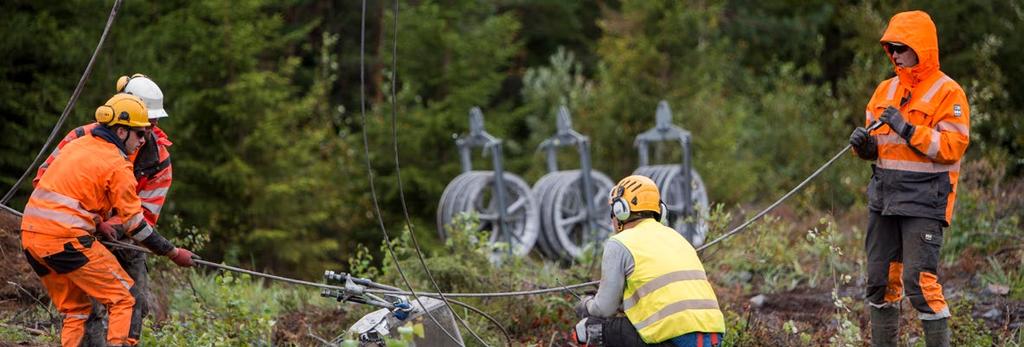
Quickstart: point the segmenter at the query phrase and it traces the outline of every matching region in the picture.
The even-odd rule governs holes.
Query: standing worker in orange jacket
[[[45,286],[54,304],[64,317],[61,340],[63,346],[78,346],[82,341],[86,319],[91,310],[90,296],[110,308],[107,345],[136,345],[139,336],[130,332],[135,301],[130,292],[135,282],[122,268],[107,248],[95,240],[95,233],[114,239],[114,230],[101,217],[115,214],[121,219],[129,237],[157,254],[167,256],[179,266],[193,266],[192,253],[185,249],[175,247],[158,233],[144,218],[142,204],[136,192],[136,182],[128,156],[145,143],[146,127],[150,126],[143,101],[135,96],[121,93],[114,96],[96,111],[97,126],[80,139],[66,144],[39,180],[25,208],[22,224],[22,240],[26,258]]]
[[[148,118],[151,125],[148,130],[145,143],[136,151],[128,154],[132,160],[134,173],[138,181],[137,192],[142,201],[144,217],[152,225],[156,225],[161,210],[166,200],[167,193],[172,181],[172,167],[168,148],[173,144],[162,129],[158,127],[158,120],[169,116],[163,107],[163,94],[158,85],[147,76],[138,73],[131,76],[122,76],[117,80],[116,91],[137,96],[143,100],[147,109]],[[51,163],[55,159],[66,144],[88,133],[99,124],[94,122],[75,128],[67,134],[37,171],[32,185],[36,185]]]
[[[950,314],[937,273],[943,230],[951,221],[961,160],[969,142],[969,108],[966,96],[960,85],[939,70],[939,52],[935,25],[927,14],[921,11],[900,12],[893,16],[880,41],[895,67],[896,76],[879,84],[867,106],[865,125],[880,121],[886,125],[872,131],[858,127],[851,135],[850,142],[859,158],[874,161],[873,172],[868,188],[869,219],[866,238],[867,264],[866,298],[869,304],[873,346],[896,346],[899,320],[899,303],[905,293],[922,321],[927,346],[949,346],[948,318]]]
[[[148,118],[151,125],[145,136],[145,141],[136,151],[129,153],[129,158],[132,163],[135,176],[138,183],[136,191],[142,203],[144,219],[151,225],[155,227],[172,181],[172,167],[168,149],[172,144],[165,133],[157,126],[159,119],[169,116],[163,107],[163,93],[157,84],[144,74],[135,74],[131,76],[121,76],[116,83],[117,92],[130,94],[141,98],[146,106]],[[142,321],[148,314],[149,279],[145,253],[126,249],[114,249],[113,253],[122,267],[136,283],[131,292],[136,301],[133,314],[139,316],[131,327],[133,335],[138,336],[142,328]],[[106,346],[105,312],[95,304],[87,322],[86,336],[82,346]],[[51,163],[60,153],[66,144],[91,132],[99,123],[94,122],[76,128],[66,135],[39,169],[33,182],[34,186],[46,171]],[[106,222],[117,230],[123,230],[120,219],[114,216]],[[125,241],[129,241],[122,231],[118,236]]]

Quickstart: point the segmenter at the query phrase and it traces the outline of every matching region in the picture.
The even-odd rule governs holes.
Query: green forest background
[[[444,185],[460,172],[453,136],[467,132],[469,108],[482,107],[488,132],[505,140],[506,169],[534,183],[546,170],[537,144],[555,132],[555,106],[569,105],[576,131],[591,137],[594,167],[614,179],[629,174],[637,165],[633,136],[653,126],[657,101],[669,101],[676,124],[693,132],[695,162],[713,201],[729,206],[762,206],[792,187],[845,144],[852,129],[863,122],[863,109],[876,84],[894,73],[878,41],[890,16],[902,10],[924,9],[938,26],[942,70],[965,87],[972,108],[972,131],[967,160],[991,162],[999,176],[1020,177],[1024,171],[1024,79],[1024,5],[1019,0],[851,1],[564,1],[558,0],[400,1],[398,28],[390,2],[369,1],[366,26],[366,129],[360,114],[360,1],[315,0],[261,1],[126,1],[78,103],[60,134],[92,120],[93,109],[112,94],[117,76],[140,72],[161,85],[170,117],[161,122],[173,142],[174,183],[158,229],[178,238],[197,231],[210,237],[201,253],[204,258],[306,277],[343,267],[361,243],[375,249],[382,239],[371,199],[361,132],[365,130],[385,227],[394,235],[407,229],[401,212],[391,133],[392,106],[397,105],[398,145],[405,196],[419,241],[438,248],[433,216]],[[62,111],[98,40],[113,1],[7,1],[0,2],[0,115],[0,188],[6,191],[30,163]],[[864,187],[870,172],[864,161],[843,159],[803,192],[793,206],[835,211],[864,211]],[[21,210],[31,189],[25,183],[10,205]],[[397,70],[391,66],[394,30],[398,29]],[[563,167],[577,167],[575,155],[564,153]],[[670,147],[655,153],[662,161],[675,158]],[[391,99],[390,86],[397,85],[397,99]],[[489,168],[488,160],[476,160],[479,168]]]

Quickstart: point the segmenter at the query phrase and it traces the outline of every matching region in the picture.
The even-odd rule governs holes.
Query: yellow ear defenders
[[[115,110],[111,106],[107,105],[102,105],[97,108],[95,116],[96,121],[101,124],[108,125],[113,122]],[[130,118],[126,111],[121,113],[118,118]]]
[[[120,93],[124,92],[127,85],[131,79],[139,77],[147,77],[145,74],[137,73],[130,76],[125,75],[118,78],[116,85],[116,92]]]
[[[122,125],[134,128],[150,127],[147,114],[147,110],[142,100],[136,96],[124,93],[119,93],[111,97],[107,102],[96,109],[95,118],[96,122],[109,126]]]
[[[661,201],[659,192],[657,187],[651,179],[647,177],[639,175],[633,175],[623,179],[610,191],[609,201],[612,216],[619,221],[627,221],[633,212],[649,211],[658,213],[660,223],[666,219],[667,206]]]

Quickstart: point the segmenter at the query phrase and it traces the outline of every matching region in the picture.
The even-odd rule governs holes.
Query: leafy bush
[[[832,215],[819,218],[813,224],[791,216],[785,220],[778,216],[770,214],[733,237],[705,252],[704,258],[705,266],[714,269],[709,271],[721,277],[715,279],[727,285],[740,285],[746,290],[756,289],[760,292],[769,293],[791,290],[804,284],[811,288],[844,286],[860,275],[862,232],[856,226],[846,226],[848,231],[841,230],[841,226]],[[711,238],[724,231],[731,218],[719,205],[714,208],[710,214]],[[800,225],[811,225],[802,233]],[[791,214],[793,212],[782,210],[779,215]],[[810,212],[808,216],[825,214]],[[835,279],[840,283],[826,283]]]
[[[159,346],[183,346],[187,345],[218,346],[235,346],[241,344],[257,346],[272,346],[273,330],[279,316],[285,311],[297,311],[308,305],[309,291],[265,285],[262,280],[253,280],[247,274],[238,275],[231,273],[204,275],[193,272],[181,276],[190,285],[186,288],[177,288],[170,293],[168,320],[157,322],[147,320],[143,333],[142,344]]]
[[[983,321],[973,318],[972,314],[974,303],[969,299],[963,299],[951,304],[951,317],[948,323],[951,330],[951,346],[994,346],[995,340],[991,332],[985,325]]]
[[[942,252],[943,260],[948,263],[956,262],[964,253],[985,254],[992,254],[1006,245],[1008,240],[1022,241],[1020,233],[1024,219],[1024,178],[1011,178],[1006,175],[1007,165],[998,158],[981,158],[966,162],[962,170],[953,220],[952,224],[946,233]]]

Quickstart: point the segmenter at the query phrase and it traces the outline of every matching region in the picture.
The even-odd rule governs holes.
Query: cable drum
[[[550,259],[569,260],[582,256],[587,245],[604,241],[612,231],[609,220],[610,210],[607,201],[607,194],[613,185],[612,181],[605,175],[597,171],[591,171],[591,200],[595,209],[595,214],[588,216],[582,189],[582,179],[580,170],[555,171],[544,176],[534,185],[533,193],[540,201],[540,220],[542,232],[537,244],[543,254]]]
[[[460,213],[471,212],[476,213],[479,218],[479,230],[490,230],[489,243],[506,242],[506,235],[501,235],[497,230],[498,212],[496,195],[494,191],[494,171],[471,171],[462,174],[451,181],[444,191],[439,206],[437,220],[439,234],[443,240],[448,237],[446,227]],[[505,223],[507,231],[511,232],[511,245],[513,255],[522,256],[528,254],[540,236],[538,204],[531,193],[529,185],[521,178],[514,174],[504,173],[506,205],[506,218]],[[495,251],[494,256],[500,256],[501,251]]]
[[[696,171],[691,169],[691,202],[697,217],[693,222],[693,227],[688,229],[686,221],[682,216],[685,210],[684,199],[683,178],[681,174],[680,165],[654,165],[638,167],[633,174],[646,176],[652,179],[658,187],[663,201],[667,206],[668,210],[667,217],[668,225],[684,236],[696,248],[704,243],[708,230],[707,220],[709,216],[709,201],[706,188],[700,176]]]
[[[442,240],[446,239],[448,236],[446,227],[455,217],[458,212],[464,211],[468,208],[464,205],[467,199],[465,197],[465,191],[468,186],[475,184],[490,173],[489,171],[471,171],[459,175],[448,184],[442,194],[437,212],[437,230],[439,235]]]

